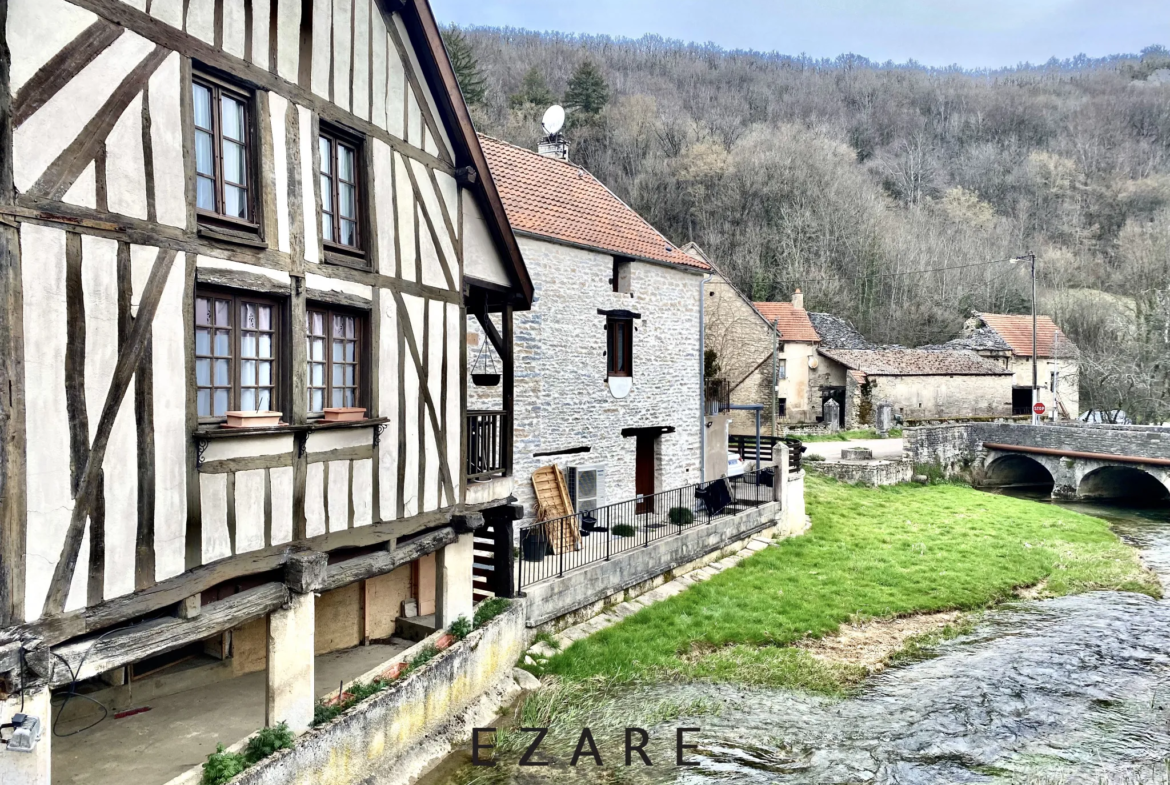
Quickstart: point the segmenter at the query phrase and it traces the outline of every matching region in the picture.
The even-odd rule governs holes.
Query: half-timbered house
[[[531,303],[532,287],[426,0],[0,0],[0,575],[0,687],[15,705],[47,715],[47,689],[100,676],[126,678],[126,666],[235,632],[252,635],[268,678],[267,717],[303,730],[313,713],[313,654],[391,635],[405,606],[441,625],[471,611],[472,531],[482,510],[500,511],[511,495],[509,413],[475,414],[477,448],[470,468],[466,459],[467,319],[495,314],[497,349],[510,359],[511,313]]]

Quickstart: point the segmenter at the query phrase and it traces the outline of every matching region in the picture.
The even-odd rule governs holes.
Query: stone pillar
[[[774,453],[776,457],[776,463],[774,475],[773,500],[781,503],[781,511],[786,510],[786,502],[785,495],[788,483],[789,473],[790,447],[785,443],[779,442],[774,447]]]
[[[893,425],[893,408],[891,403],[887,402],[882,402],[877,405],[876,412],[876,429],[880,437],[886,438]]]
[[[470,621],[473,617],[473,533],[460,534],[455,542],[436,551],[436,597],[435,630],[444,629],[462,615]]]
[[[322,585],[327,569],[327,556],[322,553],[307,551],[292,554],[285,566],[285,581],[290,591],[290,599],[286,606],[270,613],[267,626],[266,702],[265,725],[272,726],[285,721],[295,735],[307,731],[313,718],[315,699],[315,591]]]
[[[840,406],[836,400],[832,399],[825,400],[823,411],[823,416],[824,424],[827,425],[830,432],[837,432],[840,428]]]
[[[0,783],[19,783],[23,785],[51,785],[51,719],[50,692],[46,687],[31,688],[25,693],[23,713],[41,720],[41,737],[31,753],[13,752],[0,745]],[[21,713],[21,698],[13,695],[0,705],[0,723],[10,723],[14,714]],[[6,736],[11,733],[10,729],[5,731]]]

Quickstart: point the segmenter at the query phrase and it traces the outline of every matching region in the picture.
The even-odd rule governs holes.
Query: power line
[[[800,284],[826,282],[847,281],[914,275],[943,271],[965,269],[1013,261],[1012,258],[1006,258],[961,265],[948,266],[900,272],[867,274],[863,275],[832,277],[815,279],[803,278],[782,279],[772,281],[773,284],[795,283]]]

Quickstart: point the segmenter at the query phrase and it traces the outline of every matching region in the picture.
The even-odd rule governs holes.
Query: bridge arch
[[[990,487],[1028,487],[1051,494],[1055,484],[1054,475],[1044,463],[1030,456],[1016,453],[1003,453],[992,459],[985,467],[984,484]]]
[[[1164,480],[1138,466],[1113,464],[1102,466],[1085,473],[1078,484],[1077,493],[1078,498],[1093,499],[1107,499],[1142,505],[1170,505],[1170,489]]]

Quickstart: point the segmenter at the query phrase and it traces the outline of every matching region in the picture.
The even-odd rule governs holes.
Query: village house
[[[754,433],[754,407],[762,413],[764,429],[807,426],[823,423],[826,403],[835,401],[839,427],[854,428],[874,425],[877,404],[890,403],[894,415],[906,421],[994,417],[1011,415],[1011,373],[1003,363],[987,359],[966,348],[935,347],[931,350],[879,346],[869,341],[840,316],[805,311],[802,293],[797,289],[791,302],[751,302],[718,274],[708,282],[705,303],[705,343],[733,407],[735,433]]]
[[[703,425],[700,308],[703,278],[711,272],[708,265],[677,248],[582,167],[493,139],[482,138],[483,147],[534,284],[533,309],[517,316],[514,328],[516,350],[514,391],[472,387],[476,407],[491,409],[512,395],[515,439],[513,466],[516,497],[529,515],[539,515],[531,477],[537,469],[555,464],[563,471],[576,510],[591,509],[701,482]],[[491,371],[489,350],[471,371]]]
[[[731,428],[734,433],[754,435],[758,413],[762,433],[777,435],[786,424],[813,421],[820,411],[819,400],[814,408],[809,399],[809,376],[816,363],[816,349],[820,339],[803,308],[802,296],[798,290],[792,303],[753,303],[724,276],[716,271],[704,285],[704,341],[707,354],[707,370],[711,398],[722,396],[733,406]],[[700,248],[691,243],[684,250],[706,261]]]
[[[505,163],[487,163],[426,0],[327,2],[9,0],[0,64],[0,695],[0,723],[22,709],[45,729],[32,755],[0,751],[0,782],[45,785],[85,770],[108,772],[91,781],[163,782],[204,760],[214,746],[284,720],[298,734],[309,726],[317,697],[401,650],[405,624],[439,629],[472,612],[473,531],[486,519],[514,517],[509,404],[487,413],[468,412],[466,389],[468,320],[500,324],[494,343],[510,389],[512,314],[530,307],[533,288],[491,172]],[[551,353],[573,351],[581,388],[549,388],[579,420],[615,421],[602,410],[669,390],[661,404],[630,415],[624,428],[665,431],[659,467],[665,482],[692,469],[699,412],[695,382],[668,379],[665,366],[697,367],[697,320],[689,316],[674,346],[677,315],[697,302],[696,274],[656,237],[652,248],[631,244],[629,257],[663,260],[634,270],[632,291],[662,299],[661,308],[613,290],[609,317],[566,308],[578,322]],[[569,298],[607,282],[612,261],[592,251],[530,240],[552,305],[557,275]],[[145,732],[109,721],[67,739],[50,733],[50,696],[86,692],[69,710],[103,717],[150,699],[155,710]],[[593,444],[630,443],[628,467],[610,456],[616,494],[633,493],[634,441],[607,431]],[[525,468],[536,444],[591,443],[562,435],[524,433]],[[199,687],[199,698],[183,717],[168,694]],[[135,759],[132,777],[102,756],[146,751]],[[613,327],[621,361],[604,358],[606,323]],[[547,272],[556,253],[571,260],[562,271]]]
[[[1014,374],[1012,393],[1012,414],[1018,416],[1030,415],[1032,407],[1033,356],[1033,324],[1031,315],[990,314],[975,312],[965,324],[962,337],[935,348],[970,350],[999,363]],[[1049,316],[1039,315],[1036,321],[1037,382],[1039,389],[1039,401],[1046,406],[1045,416],[1054,419],[1077,419],[1079,415],[1079,355],[1077,347],[1059,328]]]

